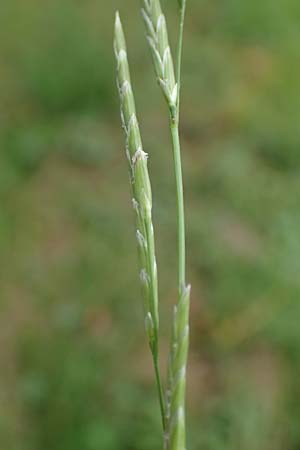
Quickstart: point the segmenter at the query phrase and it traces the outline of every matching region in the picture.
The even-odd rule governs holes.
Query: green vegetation
[[[161,306],[162,361],[167,351],[170,332],[168,319],[177,293],[174,283],[177,267],[174,185],[167,121],[150,66],[138,2],[133,0],[105,2],[60,0],[29,1],[11,0],[1,5],[0,26],[1,51],[0,62],[1,101],[0,106],[0,191],[1,297],[0,358],[1,364],[0,447],[12,450],[151,450],[160,447],[160,428],[151,363],[142,322],[135,245],[127,175],[124,169],[123,138],[119,125],[118,104],[114,79],[111,26],[115,9],[119,7],[127,30],[131,64],[139,69],[132,74],[146,152],[151,151],[150,167],[152,180],[157,257],[163,269],[158,293],[165,300]],[[299,209],[300,183],[299,78],[300,64],[298,55],[300,4],[294,0],[227,2],[189,0],[189,10],[186,19],[182,109],[182,131],[187,223],[188,280],[194,285],[191,309],[191,353],[188,375],[188,450],[298,450],[300,443],[299,334],[300,306]],[[173,0],[166,1],[171,46],[176,40],[178,3]]]

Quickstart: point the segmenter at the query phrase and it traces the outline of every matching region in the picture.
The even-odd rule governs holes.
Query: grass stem
[[[182,171],[181,156],[180,145],[179,128],[178,121],[173,121],[172,116],[170,119],[170,125],[173,149],[174,166],[176,186],[177,204],[178,237],[178,284],[179,296],[182,290],[185,286],[185,229],[184,208],[183,185]]]
[[[165,433],[166,429],[166,416],[165,409],[164,396],[160,373],[159,364],[158,351],[156,350],[157,351],[152,351],[153,360],[155,375],[158,393],[160,407],[162,423],[163,433]]]

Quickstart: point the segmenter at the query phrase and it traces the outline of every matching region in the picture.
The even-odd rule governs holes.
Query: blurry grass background
[[[139,0],[5,0],[0,6],[0,77],[1,91],[0,114],[0,265],[1,302],[0,327],[0,448],[12,450],[150,450],[161,448],[158,409],[149,354],[144,337],[137,270],[133,222],[114,76],[112,29],[114,9],[119,7],[127,31],[131,66],[145,148],[151,154],[150,163],[154,195],[154,211],[159,262],[162,323],[162,356],[166,356],[170,312],[176,293],[176,229],[172,161],[163,103],[155,82],[139,12]],[[188,397],[189,450],[298,450],[300,446],[300,299],[300,111],[299,42],[300,4],[298,0],[253,0],[249,3],[235,0],[189,0],[184,59],[182,119],[183,156],[187,215],[188,274],[193,286]],[[177,1],[165,0],[172,43],[175,37]]]

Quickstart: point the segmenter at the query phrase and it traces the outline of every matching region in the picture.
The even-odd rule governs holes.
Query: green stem
[[[177,197],[177,210],[178,232],[178,283],[179,295],[185,286],[185,230],[184,207],[183,187],[181,158],[180,145],[179,131],[178,122],[171,117],[170,124],[173,147],[174,166],[175,174]]]
[[[145,224],[148,247],[148,258],[149,274],[151,281],[150,285],[151,293],[151,299],[150,310],[154,323],[154,340],[151,349],[154,367],[155,371],[155,375],[159,399],[160,408],[162,421],[163,432],[165,432],[166,427],[164,399],[163,390],[160,373],[159,362],[159,341],[158,332],[159,328],[158,305],[157,282],[157,278],[155,256],[154,242],[152,222],[148,221]]]
[[[165,408],[163,391],[160,373],[158,357],[158,349],[152,349],[153,365],[154,363],[155,374],[157,387],[159,399],[160,408],[161,412],[162,424],[163,432],[167,431],[166,430],[166,421]]]
[[[181,156],[179,132],[180,93],[181,83],[182,48],[183,50],[183,36],[186,5],[186,0],[182,0],[180,8],[179,34],[177,47],[176,70],[176,75],[178,87],[178,92],[176,114],[175,118],[171,111],[170,124],[173,147],[174,163],[177,197],[178,233],[178,258],[179,262],[178,271],[179,296],[181,294],[182,290],[185,286],[185,230],[184,207],[182,172]]]
[[[178,290],[179,296],[174,321],[178,321],[176,316],[183,314],[182,309],[187,303],[182,301],[185,297],[186,287],[185,272],[186,268],[185,255],[185,222],[184,207],[183,184],[179,128],[180,108],[181,70],[183,40],[183,35],[186,4],[186,0],[182,0],[180,8],[180,15],[179,34],[177,50],[176,67],[176,75],[178,87],[178,96],[175,111],[170,108],[170,127],[172,140],[176,188],[177,204],[178,242]],[[177,417],[176,429],[171,431],[169,422],[168,426],[168,439],[166,446],[168,450],[184,450],[185,446],[185,417],[180,424]],[[180,387],[176,387],[181,390],[181,397],[172,407],[172,401],[175,402],[177,397],[176,389],[172,384],[174,381],[174,377],[178,377],[178,369],[175,363],[176,355],[170,362],[173,379],[171,383],[172,396],[176,396],[171,401],[171,416],[175,410],[178,415],[178,408],[183,408],[184,413],[185,387],[185,379],[180,382]],[[186,341],[182,335],[178,336],[175,334],[172,338],[172,347],[175,343],[180,356],[180,361],[185,368],[186,364],[186,357],[188,337]],[[179,326],[180,320],[179,323],[174,322],[177,332],[183,332]]]

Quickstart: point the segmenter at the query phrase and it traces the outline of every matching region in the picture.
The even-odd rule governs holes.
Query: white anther
[[[144,269],[141,269],[140,274],[140,279],[143,284],[147,284],[148,285],[150,280],[149,276],[146,270],[146,269],[142,268]]]
[[[144,236],[143,235],[140,231],[141,230],[137,230],[136,232],[136,236],[138,243],[141,247],[147,247],[147,243]]]
[[[132,198],[132,205],[134,210],[138,213],[139,211],[139,205],[136,199],[134,198]]]
[[[127,81],[129,80],[125,80],[122,85],[121,88],[121,96],[123,97],[128,93],[131,91],[131,87],[129,82]]]
[[[132,158],[132,163],[135,164],[139,159],[146,160],[148,158],[148,154],[144,152],[142,148],[140,148],[142,147],[138,148]]]

